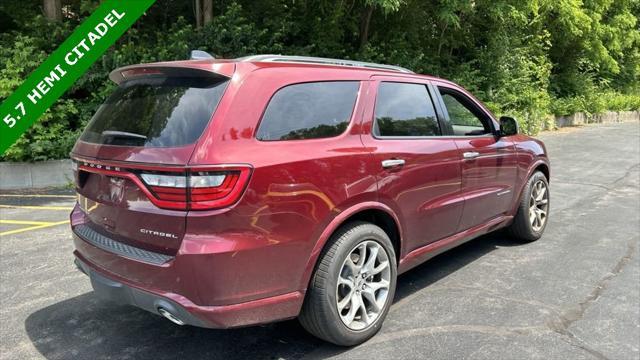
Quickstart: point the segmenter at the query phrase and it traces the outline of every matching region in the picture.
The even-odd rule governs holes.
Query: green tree
[[[183,1],[159,0],[58,102],[55,106],[2,157],[9,160],[36,160],[66,157],[75,139],[88,120],[115,86],[107,80],[109,71],[124,65],[145,62],[185,59],[191,49],[203,49],[219,57],[229,58],[260,53],[303,55],[353,59],[400,65],[420,72],[448,78],[469,89],[497,113],[517,116],[526,131],[533,133],[552,126],[550,114],[566,115],[580,110],[591,114],[609,110],[640,109],[640,0],[394,0],[277,0]],[[43,16],[43,0],[5,0],[0,3],[0,100],[7,97],[99,4],[99,0],[60,0],[61,21],[52,21]],[[206,22],[202,10],[206,4]]]

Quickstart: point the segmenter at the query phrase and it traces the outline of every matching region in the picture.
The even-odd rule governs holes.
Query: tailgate
[[[199,62],[180,62],[130,66],[112,71],[110,78],[120,85],[97,111],[78,140],[71,154],[74,160],[76,185],[79,203],[90,221],[86,224],[91,229],[115,241],[162,254],[174,255],[179,248],[184,235],[187,210],[186,174],[185,169],[199,139],[203,134],[226,90],[234,65]]]
[[[147,194],[147,190],[134,179],[110,171],[126,169],[120,167],[101,165],[92,162],[78,161],[76,173],[76,189],[78,196],[78,202],[90,221],[86,225],[101,234],[113,240],[150,251],[174,256],[180,246],[185,231],[186,211],[158,208]]]

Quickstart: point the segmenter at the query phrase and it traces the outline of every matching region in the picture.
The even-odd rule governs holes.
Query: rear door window
[[[277,91],[269,102],[256,135],[257,139],[265,141],[282,140],[295,140],[334,137],[343,133],[348,126],[355,104],[359,88],[359,81],[336,81],[332,82],[314,82],[289,85]]]
[[[441,132],[434,106],[426,86],[422,84],[391,82],[381,82],[378,88],[375,109],[374,135],[384,137],[405,137],[438,136]]]
[[[81,140],[92,143],[114,145],[149,147],[175,147],[194,143],[202,134],[218,104],[228,83],[228,79],[193,77],[178,78],[174,77],[157,77],[129,81],[121,84],[98,110],[81,136]]]

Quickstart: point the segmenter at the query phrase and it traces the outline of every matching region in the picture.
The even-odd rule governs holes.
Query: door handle
[[[463,157],[465,160],[469,160],[474,159],[480,156],[480,153],[478,152],[473,151],[471,152],[465,152],[463,153]]]
[[[387,159],[389,160],[384,160],[380,163],[382,163],[382,167],[386,169],[388,168],[399,167],[403,166],[405,164],[405,160],[401,159]]]

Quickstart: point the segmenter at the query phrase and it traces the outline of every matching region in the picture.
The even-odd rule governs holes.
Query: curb
[[[581,112],[566,116],[557,116],[555,119],[555,123],[557,128],[599,123],[601,124],[636,121],[640,121],[640,111],[627,111],[615,112],[609,111],[601,114],[592,115]]]
[[[55,160],[33,163],[0,162],[0,190],[28,189],[58,186],[64,186],[73,182],[73,173],[71,167],[71,160],[67,159]]]

